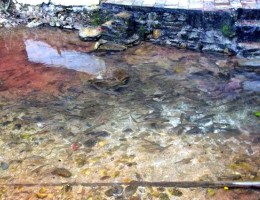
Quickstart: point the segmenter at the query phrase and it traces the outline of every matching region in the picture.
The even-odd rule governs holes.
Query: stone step
[[[260,20],[240,20],[235,23],[238,39],[238,41],[253,41],[260,42]]]
[[[241,42],[243,43],[238,43],[238,47],[240,50],[240,56],[248,58],[260,58],[260,42]]]
[[[238,19],[241,20],[260,20],[260,9],[238,9]]]

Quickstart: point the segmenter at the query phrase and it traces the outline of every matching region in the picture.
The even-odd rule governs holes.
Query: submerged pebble
[[[70,171],[64,168],[57,168],[51,172],[53,173],[51,174],[58,176],[64,177],[67,178],[71,177],[72,175]]]
[[[121,186],[115,186],[115,187],[108,189],[105,193],[105,195],[109,197],[116,196],[120,196],[121,195],[123,191],[123,187]]]
[[[179,197],[183,195],[183,193],[179,190],[175,188],[171,188],[167,190],[169,191],[168,192],[173,196],[175,196]]]
[[[85,147],[89,148],[93,147],[97,144],[98,140],[99,139],[93,138],[91,139],[89,139],[83,143]]]
[[[1,162],[1,169],[3,170],[7,170],[9,168],[9,164],[5,162]]]
[[[162,200],[170,200],[169,196],[165,193],[161,193],[160,195],[159,193],[159,199]]]
[[[133,186],[129,185],[131,186],[127,186],[124,191],[126,196],[126,197],[130,197],[135,194],[138,188],[137,186]]]

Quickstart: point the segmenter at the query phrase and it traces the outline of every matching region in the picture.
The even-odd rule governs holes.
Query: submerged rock
[[[98,139],[92,138],[84,142],[84,146],[86,147],[90,147],[88,148],[93,147],[94,147],[98,141]]]
[[[67,178],[71,177],[72,175],[70,171],[64,168],[57,168],[51,172],[53,173],[51,174],[58,176],[64,177]]]
[[[101,35],[102,31],[100,27],[84,27],[86,28],[81,28],[79,31],[79,35],[80,39],[81,39],[85,41],[95,41],[99,39]]]
[[[95,49],[106,51],[123,51],[127,49],[127,47],[125,45],[119,44],[109,41],[103,40],[99,40],[95,45]]]
[[[125,188],[125,193],[126,197],[130,197],[135,194],[138,188],[137,186],[132,186],[130,185]]]
[[[9,168],[9,164],[5,162],[1,162],[0,166],[1,164],[1,167],[2,170],[7,170]]]
[[[118,196],[122,194],[123,190],[123,187],[121,186],[115,186],[115,187],[108,189],[105,193],[106,196],[110,197],[114,196]]]
[[[260,59],[254,59],[246,60],[242,59],[244,60],[240,60],[239,59],[238,64],[240,67],[253,68],[255,69],[260,68]]]
[[[245,81],[243,84],[243,86],[244,90],[248,90],[258,92],[260,92],[260,81],[254,80],[256,81]]]

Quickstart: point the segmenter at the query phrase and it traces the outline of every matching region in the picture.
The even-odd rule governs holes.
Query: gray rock
[[[260,66],[260,59],[251,59],[249,60],[240,60],[239,59],[238,64],[240,67],[255,68],[255,69],[258,68],[259,70]]]
[[[243,86],[244,90],[248,90],[258,92],[260,92],[260,81],[245,81],[243,84]]]
[[[9,164],[5,162],[1,162],[1,169],[3,170],[7,170],[9,168]]]
[[[107,51],[123,51],[127,49],[127,47],[125,45],[119,44],[112,42],[104,40],[99,40],[95,45],[95,49]]]
[[[37,27],[43,24],[42,21],[32,20],[34,21],[32,21],[29,23],[27,25],[28,28],[32,28]]]
[[[57,168],[53,170],[52,173],[54,175],[63,177],[68,178],[72,176],[71,172],[68,170],[64,168]]]

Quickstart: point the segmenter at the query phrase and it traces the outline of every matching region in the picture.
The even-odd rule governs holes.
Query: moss
[[[232,38],[233,37],[237,34],[236,33],[233,29],[233,28],[226,24],[222,26],[221,30],[223,35],[226,37]]]
[[[94,11],[90,16],[90,24],[93,26],[98,26],[102,24],[101,16],[99,11]]]
[[[255,117],[260,117],[260,111],[255,111],[257,112],[254,112]]]
[[[141,25],[138,30],[138,34],[142,40],[144,40],[146,35],[146,30],[145,26]]]

